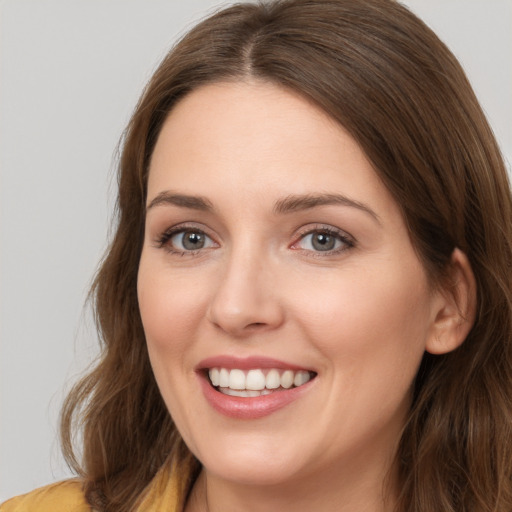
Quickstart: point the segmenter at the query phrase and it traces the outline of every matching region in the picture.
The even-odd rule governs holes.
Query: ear
[[[432,354],[443,354],[455,350],[464,342],[474,323],[476,312],[476,281],[471,266],[467,257],[462,251],[457,248],[453,251],[451,258],[448,279],[436,292],[436,298],[434,302],[434,318],[430,335],[427,340],[426,351]]]

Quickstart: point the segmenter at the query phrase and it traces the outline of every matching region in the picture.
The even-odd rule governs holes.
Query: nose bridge
[[[251,237],[246,237],[242,242],[233,245],[226,255],[222,270],[218,277],[218,286],[211,300],[208,316],[210,321],[223,330],[235,335],[242,335],[253,331],[273,328],[281,324],[283,316],[278,298],[273,287],[275,272],[267,251]]]

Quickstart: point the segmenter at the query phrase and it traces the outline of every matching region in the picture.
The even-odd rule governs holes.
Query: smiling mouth
[[[248,370],[220,368],[215,367],[206,371],[211,385],[219,392],[226,395],[240,397],[255,397],[264,396],[302,386],[311,380],[316,377],[316,373],[305,370],[282,370],[274,368],[270,369],[254,369]]]

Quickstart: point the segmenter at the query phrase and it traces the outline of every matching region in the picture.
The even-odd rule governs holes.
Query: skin
[[[459,302],[431,286],[411,242],[400,210],[353,138],[319,109],[296,94],[265,82],[248,82],[206,85],[185,97],[171,112],[160,133],[150,165],[146,230],[138,278],[139,303],[153,371],[166,404],[187,445],[204,465],[186,510],[233,511],[305,510],[368,512],[391,510],[397,484],[392,462],[411,399],[411,385],[425,350],[440,353],[453,349],[468,331],[460,327]],[[196,371],[199,361],[216,355],[261,356],[279,359],[318,373],[307,392],[287,406],[263,418],[248,421],[227,417],[213,409],[202,394]],[[337,194],[349,199],[348,204],[327,204],[276,213],[276,203],[290,196]],[[182,250],[180,233],[163,242],[163,232],[183,226],[207,234],[205,247],[196,251]],[[348,242],[337,239],[335,251],[318,251],[312,244],[312,233],[327,229],[339,232]],[[164,193],[204,197],[212,209],[155,200]],[[471,284],[463,253],[454,253],[454,265],[462,283]]]

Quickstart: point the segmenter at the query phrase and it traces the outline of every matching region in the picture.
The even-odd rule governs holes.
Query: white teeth
[[[229,388],[236,390],[242,390],[246,389],[246,380],[245,375],[243,371],[238,369],[231,369],[229,377]]]
[[[261,390],[265,389],[266,383],[266,379],[262,371],[258,369],[251,370],[247,373],[246,380],[246,389],[251,390]]]
[[[299,371],[295,374],[294,381],[294,385],[297,387],[302,385],[308,382],[311,378],[309,372],[305,371]]]
[[[274,369],[270,370],[266,377],[266,388],[269,389],[275,389],[279,388],[281,384],[280,380],[280,376],[278,370]]]
[[[220,373],[218,368],[214,368],[209,371],[209,375],[211,382],[213,386],[219,386],[220,378]]]
[[[262,392],[254,390],[234,390],[230,388],[224,388],[220,391],[223,393],[231,396],[246,397],[253,397],[260,396],[265,393],[263,392]]]
[[[293,384],[294,380],[294,372],[290,370],[286,370],[281,376],[280,381],[281,386],[286,389],[290,388]]]
[[[219,384],[217,384],[221,387],[229,387],[230,373],[227,369],[221,368],[219,372]]]
[[[259,369],[252,369],[246,372],[240,369],[212,368],[209,371],[209,377],[211,382],[214,387],[222,388],[222,392],[235,396],[258,396],[271,393],[272,391],[280,388],[285,389],[289,389],[294,386],[297,387],[307,383],[311,378],[310,371],[300,370],[296,372],[289,370],[269,369],[265,375],[265,370]],[[235,394],[230,392],[235,390]]]

